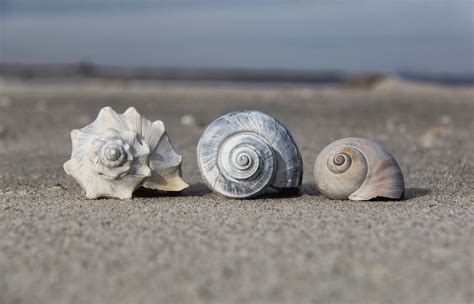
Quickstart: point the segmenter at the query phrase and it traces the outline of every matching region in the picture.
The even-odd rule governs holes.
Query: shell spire
[[[177,153],[166,132],[164,125],[161,121],[152,122],[139,114],[132,106],[122,114],[117,114],[111,107],[105,107],[99,113],[95,121],[79,130],[71,131],[72,148],[71,159],[64,164],[64,169],[66,173],[74,177],[85,191],[88,198],[113,197],[124,199],[131,198],[135,190],[141,186],[157,190],[170,191],[181,191],[189,186],[181,178],[181,156]]]

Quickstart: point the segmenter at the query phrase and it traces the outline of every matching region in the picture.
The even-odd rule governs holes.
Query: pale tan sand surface
[[[180,83],[89,80],[42,80],[23,81],[2,79],[0,83],[0,303],[466,303],[473,303],[474,191],[474,90],[407,83],[389,78],[370,89],[352,89],[340,87],[206,83]],[[177,149],[184,156],[183,175],[192,186],[179,196],[145,195],[126,201],[111,199],[85,200],[77,184],[63,172],[62,165],[71,152],[69,132],[92,121],[101,107],[109,105],[119,112],[132,105],[149,118],[163,120]],[[196,163],[195,147],[206,125],[222,114],[240,109],[256,109],[275,116],[289,128],[302,153],[304,164],[304,186],[300,196],[288,197],[269,196],[251,200],[231,200],[212,193],[203,185]],[[405,200],[359,202],[327,200],[316,192],[311,171],[317,153],[332,141],[347,136],[367,137],[382,143],[397,159],[405,175],[407,188]]]

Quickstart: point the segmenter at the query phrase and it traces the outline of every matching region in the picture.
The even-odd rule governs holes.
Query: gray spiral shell
[[[377,143],[367,139],[359,138],[345,138],[336,141],[324,148],[318,156],[315,163],[313,173],[319,192],[329,198],[334,199],[369,200],[377,197],[382,198],[399,199],[403,196],[404,190],[404,180],[402,172],[398,164],[394,158],[387,150]]]
[[[286,188],[300,188],[302,180],[302,160],[298,148],[286,127],[272,117],[257,111],[241,111],[227,114],[217,119],[209,125],[200,139],[197,149],[198,164],[202,177],[211,189],[223,195],[233,198],[247,198],[259,195],[269,186],[279,189]]]

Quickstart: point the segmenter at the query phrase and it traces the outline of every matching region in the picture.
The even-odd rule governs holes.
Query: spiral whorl
[[[232,136],[223,143],[219,151],[218,164],[221,169],[223,174],[228,178],[243,181],[255,181],[254,187],[264,188],[273,175],[273,156],[272,149],[265,143],[263,139],[249,133],[241,133]]]
[[[318,155],[314,169],[314,175],[319,191],[327,197],[335,199],[346,199],[362,185],[366,177],[368,168],[366,159],[363,153],[356,147],[349,145],[340,144],[337,142],[328,146]]]
[[[221,152],[220,158],[220,162],[221,166],[229,175],[231,177],[238,179],[246,179],[250,178],[258,171],[260,163],[259,156],[258,152],[250,146],[238,145],[240,146],[233,147],[229,154]]]
[[[329,156],[327,162],[328,168],[333,172],[337,174],[339,174],[343,173],[348,170],[351,166],[352,162],[352,159],[350,155],[344,152],[338,152],[333,156]]]

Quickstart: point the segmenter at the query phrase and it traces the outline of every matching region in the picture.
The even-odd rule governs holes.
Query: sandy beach
[[[474,245],[474,88],[438,86],[385,79],[369,88],[352,88],[340,86],[283,85],[102,80],[96,79],[34,80],[0,79],[0,303],[472,303],[474,299],[473,249]],[[76,182],[64,173],[62,166],[71,153],[70,131],[90,123],[104,105],[121,112],[132,106],[152,120],[162,120],[177,149],[183,156],[183,177],[192,185],[179,196],[139,194],[134,199],[122,201],[114,199],[86,200]],[[196,145],[206,126],[220,115],[241,109],[255,109],[273,115],[288,127],[301,151],[304,165],[304,181],[300,195],[289,197],[268,196],[250,200],[231,200],[210,192],[201,179],[196,162]],[[405,174],[406,193],[403,201],[332,201],[320,195],[315,188],[311,170],[317,155],[331,141],[348,136],[366,137],[379,142],[392,152]]]

